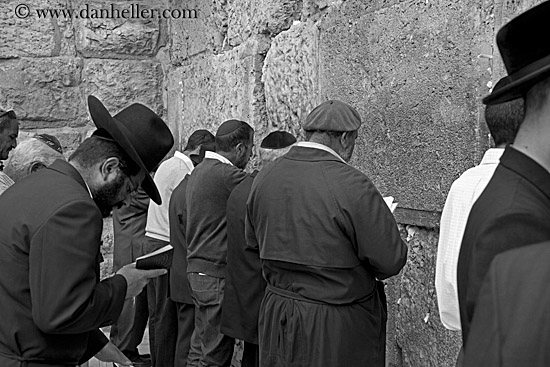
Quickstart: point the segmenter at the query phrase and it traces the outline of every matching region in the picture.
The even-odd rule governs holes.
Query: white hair
[[[43,142],[35,138],[31,138],[21,142],[17,146],[11,153],[6,165],[4,172],[7,174],[16,182],[36,170],[48,166],[57,159],[61,159],[65,160],[65,157],[60,153],[53,149]]]

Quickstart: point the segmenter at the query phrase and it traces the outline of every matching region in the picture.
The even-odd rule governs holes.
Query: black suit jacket
[[[95,354],[107,343],[107,339],[98,328],[112,323],[118,316],[122,308],[126,292],[126,281],[120,274],[99,283],[99,265],[102,225],[102,216],[79,173],[68,162],[57,160],[48,168],[26,177],[0,196],[0,307],[2,318],[0,325],[0,356],[27,361],[38,361],[50,364],[75,364],[83,362]]]
[[[246,247],[245,230],[246,202],[252,186],[253,181],[258,171],[255,171],[238,185],[233,190],[227,202],[227,254],[226,281],[222,306],[222,312],[221,331],[225,334],[258,345],[258,321],[261,302],[265,293],[266,283],[262,275],[261,264],[258,251]]]
[[[550,240],[550,173],[530,158],[511,147],[507,147],[491,180],[472,208],[467,223],[461,246],[458,264],[458,291],[463,340],[466,343],[480,287],[492,260],[497,254],[514,248]]]
[[[189,175],[186,175],[177,187],[173,191],[170,199],[169,208],[170,242],[174,249],[172,261],[172,266],[170,269],[170,297],[174,302],[190,304],[193,304],[191,293],[187,277],[187,244],[185,236],[185,232],[187,220],[186,199],[186,192]]]
[[[468,338],[464,363],[464,367],[513,367],[518,366],[543,367],[550,366],[550,242],[546,242],[508,251],[495,257],[480,290]]]

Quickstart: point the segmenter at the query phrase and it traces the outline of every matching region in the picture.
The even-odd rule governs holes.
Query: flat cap
[[[331,100],[324,102],[312,110],[301,127],[305,130],[338,131],[353,131],[358,129],[361,124],[361,119],[359,113],[351,106],[343,102],[335,100]]]
[[[293,135],[285,131],[274,131],[267,135],[262,141],[260,145],[261,148],[270,149],[280,149],[285,148],[295,143],[297,139]]]

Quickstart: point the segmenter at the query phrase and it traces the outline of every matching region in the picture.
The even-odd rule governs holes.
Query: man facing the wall
[[[386,303],[377,281],[397,274],[405,264],[408,249],[401,239],[394,217],[379,192],[367,176],[347,164],[351,158],[361,122],[358,112],[347,104],[337,101],[327,101],[316,107],[308,116],[303,126],[307,141],[296,143],[287,154],[261,171],[254,181],[247,205],[246,233],[248,246],[259,250],[267,286],[259,317],[260,365],[272,367],[301,366],[369,366],[384,367],[385,361]]]

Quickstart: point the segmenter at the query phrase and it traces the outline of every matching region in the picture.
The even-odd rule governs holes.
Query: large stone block
[[[182,68],[182,82],[183,98],[180,135],[183,139],[189,136],[194,129],[205,128],[214,133],[222,121],[233,118],[244,120],[257,130],[262,129],[266,122],[264,92],[261,77],[261,71],[268,44],[262,37],[249,40],[244,44],[222,54],[217,55],[205,54],[193,59],[194,63]]]
[[[34,0],[23,2],[10,0],[3,3],[0,9],[0,47],[0,58],[29,57],[41,57],[67,55],[74,55],[74,47],[72,47],[72,27],[70,17],[65,17],[61,12],[57,17],[52,13],[48,13],[46,9],[66,10],[68,1],[64,0]]]
[[[170,30],[171,40],[170,49],[171,63],[175,65],[181,65],[188,59],[193,56],[207,51],[220,52],[222,48],[227,26],[220,23],[220,19],[224,19],[223,12],[219,14],[220,8],[217,13],[213,10],[216,3],[210,0],[192,0],[185,2],[185,8],[196,11],[198,17],[185,19],[173,19],[170,24]],[[171,7],[174,8],[181,7],[181,1],[173,0]]]
[[[143,103],[162,117],[164,113],[162,94],[163,71],[160,62],[145,60],[118,60],[93,59],[84,61],[83,80],[84,84],[83,93],[86,97],[91,94],[100,99],[109,111],[113,114],[135,102]]]
[[[267,54],[263,70],[262,81],[264,82],[267,114],[267,132],[280,129],[291,132],[297,136],[300,134],[300,125],[307,115],[319,103],[319,66],[318,53],[319,33],[316,26],[312,21],[306,22],[297,22],[287,31],[282,32],[272,40],[272,44]]]
[[[481,72],[478,67],[479,57],[472,50],[472,46],[480,42],[478,34],[484,35],[485,24],[478,21],[481,10],[478,2],[472,0],[464,2],[446,1],[429,2],[407,1],[364,13],[356,12],[362,1],[350,0],[328,14],[320,23],[320,86],[322,99],[336,98],[347,102],[356,107],[362,116],[363,122],[352,163],[369,175],[384,195],[393,195],[401,207],[423,211],[440,211],[451,183],[465,170],[477,163],[482,153],[487,147],[487,140],[483,134],[478,111],[480,93],[479,84]]]
[[[285,30],[289,29],[294,20],[300,20],[303,0],[250,0],[246,1],[234,0],[229,0],[227,13],[228,17],[228,29],[227,34],[229,44],[233,46],[240,44],[253,35],[260,34],[265,34],[270,36],[274,36]]]
[[[461,336],[459,332],[452,332],[445,329],[440,322],[434,282],[438,235],[436,231],[428,230],[413,226],[406,226],[406,240],[409,250],[408,259],[399,279],[399,284],[395,312],[396,339],[402,358],[403,367],[424,366],[443,367],[456,365],[456,358],[461,345]]]
[[[143,2],[113,2],[81,0],[74,3],[78,16],[74,21],[76,44],[77,50],[85,57],[153,56],[154,56],[159,48],[166,43],[166,37],[161,37],[167,34],[167,20],[162,17],[160,11],[169,9],[164,1]]]
[[[14,109],[21,120],[23,129],[55,128],[66,126],[73,127],[84,126],[86,122],[86,108],[81,96],[81,74],[83,66],[82,58],[38,58],[34,59],[26,58],[8,61],[0,64],[0,78],[2,82],[2,88],[0,88],[0,105]]]

